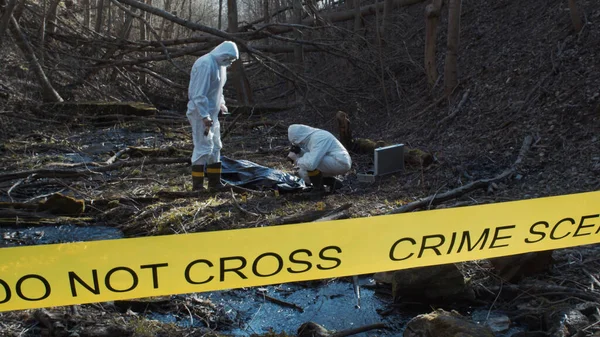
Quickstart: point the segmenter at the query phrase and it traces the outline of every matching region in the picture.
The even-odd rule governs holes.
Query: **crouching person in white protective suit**
[[[313,186],[313,190],[318,191],[324,191],[324,185],[328,185],[332,191],[341,187],[341,181],[335,179],[335,175],[342,175],[348,172],[351,167],[351,159],[349,153],[336,137],[327,131],[300,124],[293,124],[288,127],[288,136],[289,140],[292,144],[292,149],[287,157],[298,166],[298,175],[306,182],[310,182]]]
[[[233,42],[226,41],[215,47],[212,51],[196,60],[192,68],[188,92],[187,118],[191,124],[194,148],[191,160],[192,164],[192,172],[193,190],[199,190],[204,189],[204,176],[208,178],[208,188],[216,188],[223,187],[221,180],[221,170],[220,151],[222,147],[220,128],[218,117],[220,112],[227,113],[223,92],[223,88],[226,82],[226,68],[239,58],[239,53],[237,47]]]

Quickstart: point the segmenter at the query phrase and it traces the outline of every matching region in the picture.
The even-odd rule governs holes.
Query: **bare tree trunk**
[[[281,11],[281,9],[287,7],[283,5],[282,6],[281,0],[274,0],[277,14],[277,22],[287,22],[286,14],[285,11]]]
[[[383,21],[382,30],[382,34],[381,34],[384,40],[389,41],[392,27],[392,20],[393,4],[393,0],[384,0]]]
[[[233,84],[236,90],[237,101],[242,104],[249,105],[254,103],[253,93],[243,67],[243,62],[241,58],[234,62],[231,67],[231,71],[233,74]],[[236,33],[238,29],[238,23],[237,0],[227,0],[228,8],[228,33]]]
[[[94,28],[95,32],[100,33],[102,28],[104,11],[104,0],[97,0],[96,15],[95,27]]]
[[[375,15],[376,39],[378,58],[380,66],[380,78],[379,80],[381,85],[385,103],[386,109],[387,114],[389,115],[389,105],[387,96],[387,91],[385,85],[385,74],[382,55],[383,51],[382,50],[382,37],[380,33],[380,16],[379,11],[376,11]],[[378,5],[379,0],[376,0],[375,5]]]
[[[270,19],[269,4],[269,0],[263,0],[263,13],[264,21],[266,24],[270,23]]]
[[[319,19],[328,22],[340,22],[350,20],[355,20],[356,16],[359,11],[361,16],[368,16],[373,15],[381,11],[384,7],[383,2],[375,1],[375,3],[361,7],[358,9],[348,11],[330,12],[319,15]],[[424,2],[424,0],[392,0],[393,4],[393,7],[399,7],[408,6],[419,3]],[[279,34],[289,32],[293,30],[293,27],[272,27],[268,30],[273,34]],[[319,23],[310,15],[307,19],[302,20],[301,24],[309,26],[317,25]],[[281,20],[278,22],[287,22],[287,20]],[[284,16],[285,12],[281,14]]]
[[[0,46],[2,45],[3,37],[4,33],[9,25],[14,10],[15,10],[18,0],[9,0],[7,4],[6,5],[4,12],[2,16],[0,16]]]
[[[14,7],[13,16],[14,18],[17,22],[18,23],[23,12],[25,5],[26,0],[17,0],[17,4],[15,8]]]
[[[583,25],[580,12],[576,2],[576,0],[568,0],[569,10],[570,8],[570,14],[574,29],[577,34],[583,27]]]
[[[271,0],[263,0],[263,15],[264,19],[263,19],[265,24],[269,24],[270,22],[270,21],[269,2]],[[268,45],[270,44],[270,40],[268,38],[265,40],[265,44]]]
[[[175,39],[177,39],[180,37],[181,29],[182,29],[180,25],[178,25],[174,28],[176,29],[175,34]],[[185,2],[187,0],[182,0],[179,12],[180,13],[183,18]]]
[[[47,31],[51,33],[55,33],[56,32],[57,24],[56,22],[58,6],[61,0],[51,0],[46,17]]]
[[[140,41],[146,41],[147,39],[147,28],[143,20],[139,19],[135,21],[137,21],[139,26],[139,37]],[[145,12],[142,12],[142,18],[145,14]]]
[[[22,32],[18,23],[15,18],[11,16],[11,22],[10,29],[16,41],[19,48],[29,63],[30,66],[37,78],[42,89],[42,94],[44,101],[51,102],[63,102],[62,98],[55,90],[46,76],[44,71],[37,59],[32,48],[23,32]]]
[[[90,0],[82,0],[83,12],[83,24],[85,28],[89,29],[90,27]]]
[[[165,18],[162,18],[162,19],[158,34],[159,34],[159,38],[161,41],[163,37],[165,32],[165,27],[167,23],[168,19],[167,21]],[[171,10],[171,0],[165,0],[164,5],[164,9],[166,12],[170,12]]]
[[[45,39],[47,23],[46,18],[47,18],[46,14],[47,0],[41,0],[41,11],[42,9],[41,18],[41,22],[39,31],[38,44],[39,61],[43,66],[45,63],[45,57],[44,53],[45,53],[44,49],[45,45]]]
[[[166,24],[165,33],[164,32],[165,39],[172,39],[173,36],[174,24],[172,21],[168,21]],[[173,11],[173,15],[177,15],[177,11]]]
[[[342,144],[347,149],[351,149],[352,142],[353,140],[352,136],[351,125],[347,114],[341,110],[336,113],[336,119],[338,123],[339,139]]]
[[[424,59],[426,75],[430,86],[434,85],[438,77],[436,61],[436,49],[437,29],[441,12],[442,0],[433,0],[431,4],[427,5],[425,11],[425,16],[426,26]]]
[[[305,11],[312,17],[315,22],[316,27],[317,26],[323,26],[325,25],[325,21],[323,19],[320,15],[318,10],[316,6],[315,0],[305,0],[304,3],[300,2],[301,6],[304,5],[304,11]]]
[[[374,7],[375,5],[375,39],[377,39],[373,42],[379,47],[381,43],[381,34],[380,17],[379,4],[379,0],[375,0]]]
[[[187,20],[191,22],[192,20],[192,4],[193,0],[189,0],[188,3],[188,15]]]
[[[113,12],[113,4],[109,1],[106,7],[107,7],[107,15],[106,30],[106,34],[107,36],[111,36],[112,34],[113,25],[114,21]]]
[[[360,0],[354,0],[354,31],[357,32],[361,30],[363,25],[362,26],[362,21],[360,5]]]
[[[124,22],[118,35],[119,39],[123,41],[127,40],[131,31],[132,25],[133,27],[133,22],[134,16],[128,13],[124,13],[125,17],[126,17]],[[107,50],[102,59],[107,59],[113,56],[116,51],[119,48],[115,45]],[[114,69],[111,75],[111,81],[115,81],[117,77],[118,72]],[[131,7],[132,12],[134,13],[138,10]]]
[[[458,50],[460,31],[461,0],[449,0],[448,11],[449,14],[448,19],[448,31],[447,52],[445,64],[444,81],[445,92],[448,96],[454,89],[458,82],[458,72],[457,68]]]
[[[293,0],[293,9],[294,14],[293,24],[302,24],[302,0]],[[302,67],[303,61],[303,53],[301,44],[296,44],[294,48],[295,49],[294,56],[294,62],[299,68]],[[299,40],[303,38],[299,30],[294,30],[294,37]]]
[[[147,22],[150,30],[152,31],[154,28],[153,24],[153,20],[154,16],[149,13],[148,12],[145,16]],[[153,1],[151,0],[146,0],[146,4],[150,5],[148,6],[153,6]],[[150,33],[148,33],[147,39],[150,40],[152,40],[154,35]]]
[[[227,16],[228,20],[228,27],[227,31],[231,33],[236,32],[238,28],[238,20],[237,5],[237,1],[235,0],[227,0],[228,12]]]
[[[345,6],[346,10],[350,11],[350,10],[354,9],[355,3],[355,1],[353,0],[346,0],[345,2]],[[353,31],[353,23],[349,21],[348,23],[347,21],[347,30],[351,31],[352,29]]]
[[[147,28],[145,23],[143,20],[139,20],[140,30],[140,41],[144,41],[148,40]],[[140,76],[140,82],[144,84],[146,83],[146,78],[147,78],[145,73],[141,73]],[[148,12],[142,12],[142,16],[145,20],[147,22],[150,15]],[[142,52],[142,58],[148,57],[147,56],[147,52],[143,51],[145,52]],[[144,0],[143,2],[147,4],[150,0]]]
[[[223,0],[219,0],[219,4],[218,21],[218,29],[221,30],[222,28],[222,14],[223,4]]]

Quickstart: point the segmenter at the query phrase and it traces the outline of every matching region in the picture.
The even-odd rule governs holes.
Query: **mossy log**
[[[339,137],[341,143],[351,152],[359,154],[374,154],[375,149],[391,145],[393,145],[382,140],[377,140],[377,141],[366,138],[352,138],[352,132],[348,115],[342,111],[338,111],[336,114],[336,119],[338,123]],[[405,146],[404,158],[406,167],[426,167],[433,163],[433,155],[425,151],[416,148],[410,149]]]
[[[289,110],[297,106],[297,104],[284,105],[268,103],[264,104],[260,104],[248,105],[238,104],[234,102],[230,102],[227,106],[229,112],[233,114],[251,114],[255,116],[277,112]]]
[[[95,219],[90,217],[80,217],[58,216],[47,213],[38,213],[29,211],[25,211],[13,209],[0,209],[0,227],[26,227],[49,226],[63,224],[85,226],[96,221]]]
[[[140,147],[130,146],[127,152],[132,157],[153,157],[176,156],[191,156],[192,152],[191,150],[187,150],[173,147],[169,146],[170,147],[158,148]]]
[[[38,106],[35,112],[39,115],[56,119],[68,121],[78,121],[92,118],[97,122],[103,118],[107,120],[115,120],[122,116],[128,116],[149,117],[156,116],[158,110],[152,105],[141,102],[95,102],[72,102],[50,103],[42,104]]]
[[[23,216],[27,218],[35,218],[37,219],[45,217],[49,214],[71,216],[78,216],[85,212],[85,201],[82,199],[78,199],[59,193],[54,193],[43,201],[36,203],[8,202],[0,202],[0,215],[5,216]],[[41,214],[35,213],[37,212],[44,212]]]

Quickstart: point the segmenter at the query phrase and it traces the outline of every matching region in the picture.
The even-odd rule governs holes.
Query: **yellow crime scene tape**
[[[8,248],[0,248],[0,311],[5,311],[218,290],[345,276],[473,260],[597,243],[600,236],[600,191],[476,206],[323,222],[189,234]]]

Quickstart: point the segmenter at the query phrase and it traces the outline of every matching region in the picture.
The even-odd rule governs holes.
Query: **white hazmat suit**
[[[239,58],[239,53],[237,47],[233,42],[226,41],[215,47],[212,51],[196,60],[192,68],[188,92],[187,117],[192,127],[192,132],[194,148],[191,161],[193,165],[202,165],[215,163],[220,161],[220,151],[222,147],[218,116],[221,109],[227,111],[223,94],[223,88],[226,82],[226,67],[230,66],[232,62]],[[212,125],[205,136],[206,127],[204,121],[205,117],[212,120]]]
[[[188,93],[187,117],[191,125],[193,142],[194,147],[191,160],[192,164],[192,174],[193,190],[202,190],[205,176],[208,178],[208,185],[210,189],[223,187],[221,180],[221,170],[220,151],[222,147],[219,118],[219,111],[227,112],[223,92],[223,88],[226,82],[226,68],[239,58],[239,53],[237,47],[233,42],[226,41],[215,47],[212,51],[196,60],[191,71]]]
[[[309,171],[319,170],[324,177],[331,177],[347,173],[351,167],[351,159],[349,154],[345,148],[336,137],[327,131],[300,124],[293,124],[288,127],[288,139],[292,144],[297,145],[301,148],[301,153],[297,155],[293,153],[289,153],[289,157],[294,160],[299,169],[298,173],[305,181],[310,182]]]

